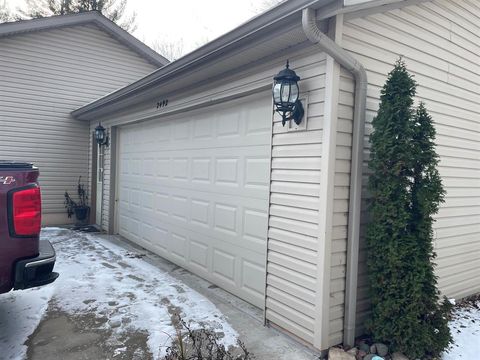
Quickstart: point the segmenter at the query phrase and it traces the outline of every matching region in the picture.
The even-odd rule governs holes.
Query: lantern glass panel
[[[296,103],[299,97],[299,88],[297,83],[295,83],[291,85],[290,94],[290,102],[292,103]]]
[[[287,82],[283,84],[281,92],[281,99],[282,103],[290,103],[290,92],[291,84]]]
[[[277,104],[281,102],[281,89],[282,85],[280,82],[276,82],[274,85],[273,90],[273,95],[275,104]]]

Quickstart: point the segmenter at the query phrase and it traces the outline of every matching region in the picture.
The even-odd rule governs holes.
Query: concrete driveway
[[[60,228],[45,228],[42,232],[42,237],[51,241],[57,252],[56,270],[61,274],[56,282],[41,288],[12,292],[0,296],[0,341],[3,359],[161,359],[175,335],[175,320],[178,313],[194,329],[204,328],[216,332],[225,346],[234,348],[239,338],[257,359],[318,359],[318,355],[274,329],[263,327],[261,311],[185,270],[127,242],[118,237],[78,232]]]

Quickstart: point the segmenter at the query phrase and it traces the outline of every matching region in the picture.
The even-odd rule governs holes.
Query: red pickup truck
[[[40,241],[39,237],[41,226],[41,196],[38,182],[39,170],[30,163],[4,161],[0,161],[0,293],[4,293],[14,289],[25,289],[43,285],[53,282],[58,277],[58,273],[53,272],[56,257],[54,249],[48,241]]]

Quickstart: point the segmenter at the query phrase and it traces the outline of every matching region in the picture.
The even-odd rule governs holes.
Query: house
[[[89,125],[72,119],[70,112],[83,105],[122,87],[164,65],[168,61],[96,11],[74,15],[60,16],[0,24],[0,123],[1,129],[0,158],[33,162],[39,167],[43,201],[43,223],[48,224],[62,224],[68,221],[63,203],[65,190],[75,195],[79,176],[88,182]]]
[[[480,67],[480,5],[470,0],[399,1],[395,0],[288,0],[197,50],[116,91],[71,112],[80,124],[90,124],[91,133],[100,121],[108,130],[110,145],[102,147],[101,163],[95,164],[95,156],[90,155],[91,176],[95,179],[97,168],[105,168],[104,182],[95,190],[103,200],[96,221],[108,232],[118,234],[188,269],[265,311],[265,321],[320,350],[342,342],[351,345],[369,311],[364,254],[361,246],[366,220],[366,169],[370,124],[378,108],[380,90],[395,62],[401,55],[418,82],[418,98],[424,100],[436,123],[440,170],[447,194],[434,226],[440,290],[449,297],[460,298],[480,291]],[[274,75],[284,68],[288,58],[291,67],[300,77],[300,98],[306,111],[299,127],[290,122],[284,127],[273,110],[271,89]],[[98,151],[93,143],[91,153]]]

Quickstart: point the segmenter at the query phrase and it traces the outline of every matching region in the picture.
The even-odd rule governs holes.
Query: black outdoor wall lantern
[[[284,127],[287,120],[294,120],[297,125],[300,124],[304,115],[304,109],[299,99],[299,89],[298,82],[300,78],[295,72],[289,68],[289,63],[287,59],[286,68],[282,70],[274,77],[273,94],[274,103],[276,110],[282,117],[282,124]]]
[[[109,138],[106,130],[99,122],[99,124],[95,129],[95,137],[98,145],[100,146],[104,146],[108,147],[109,143]]]

